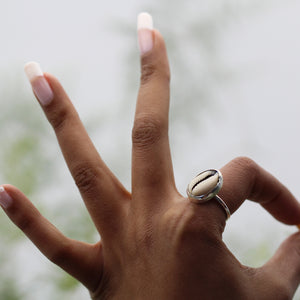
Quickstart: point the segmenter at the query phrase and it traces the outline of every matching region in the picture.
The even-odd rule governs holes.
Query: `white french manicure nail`
[[[0,187],[0,205],[5,209],[6,209],[11,205],[13,201],[11,197],[9,195],[5,190],[4,187]]]
[[[44,106],[50,104],[54,97],[53,91],[52,90],[48,82],[44,76],[39,64],[35,62],[28,62],[24,67],[25,72],[32,86],[32,88],[40,103]]]
[[[154,42],[153,39],[153,21],[152,16],[148,13],[143,12],[138,15],[138,20],[137,24],[138,34],[139,46],[141,55],[143,55],[153,49]]]

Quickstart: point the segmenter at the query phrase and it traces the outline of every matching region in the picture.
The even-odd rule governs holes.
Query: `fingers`
[[[103,236],[108,231],[107,235],[111,235],[112,227],[112,222],[117,222],[120,218],[121,210],[120,199],[125,199],[129,196],[125,189],[108,168],[102,160],[89,137],[76,111],[70,100],[62,87],[56,78],[49,74],[43,74],[37,63],[30,63],[25,66],[25,70],[31,82],[34,92],[55,132],[63,154],[75,182],[79,189],[92,218],[96,226]],[[111,219],[111,215],[116,216]]]
[[[155,193],[161,194],[169,189],[174,187],[174,182],[168,135],[169,91],[169,68],[167,55],[165,45],[161,34],[157,31],[152,29],[152,18],[147,14],[140,14],[138,21],[138,32],[141,55],[141,84],[138,96],[134,125],[132,133],[133,148],[132,153],[132,188],[133,196],[142,193],[146,202],[147,195],[153,199]]]
[[[251,160],[247,158],[241,157],[232,161],[221,169],[224,179],[223,186],[219,194],[226,203],[232,214],[243,203],[245,199],[249,199],[259,203],[278,220],[286,224],[293,225],[300,223],[300,204],[287,188],[274,177]]]
[[[262,285],[265,285],[269,283],[271,289],[276,296],[271,299],[292,299],[293,296],[300,283],[300,233],[296,233],[288,238],[280,247],[272,258],[261,268],[257,269],[255,273],[255,277],[256,281]]]
[[[99,276],[102,266],[102,261],[101,250],[99,246],[94,246],[72,240],[66,237],[46,219],[44,218],[28,199],[17,189],[10,185],[0,186],[0,204],[8,216],[28,237],[48,259],[62,268],[80,281],[90,289],[96,288],[99,281]]]

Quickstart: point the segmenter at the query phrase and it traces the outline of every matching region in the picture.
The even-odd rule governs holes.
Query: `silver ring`
[[[229,209],[225,202],[217,195],[221,188],[223,184],[223,177],[220,171],[215,169],[209,169],[197,175],[189,184],[186,191],[189,199],[193,202],[198,204],[202,204],[214,198],[219,202],[225,211],[228,220],[230,218],[231,214]]]

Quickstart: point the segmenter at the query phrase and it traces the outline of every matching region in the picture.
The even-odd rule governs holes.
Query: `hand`
[[[35,93],[49,121],[53,127],[69,169],[79,189],[86,206],[102,240],[92,245],[67,238],[43,217],[28,199],[17,188],[5,184],[0,191],[0,203],[9,217],[32,241],[46,257],[83,283],[89,290],[93,299],[252,299],[291,299],[300,281],[300,233],[294,234],[285,241],[270,261],[260,268],[256,269],[243,266],[230,252],[222,240],[226,216],[221,206],[213,200],[199,206],[177,192],[174,180],[168,137],[169,86],[169,69],[165,45],[159,31],[142,28],[139,32],[142,72],[132,137],[132,193],[127,191],[103,162],[88,136],[70,100],[56,78],[49,74],[42,74],[35,64],[28,64],[27,70]],[[288,190],[272,176],[248,158],[237,158],[221,169],[225,184],[219,194],[229,207],[231,214],[235,212],[245,199],[250,199],[259,203],[278,220],[287,224],[300,224],[300,205]]]

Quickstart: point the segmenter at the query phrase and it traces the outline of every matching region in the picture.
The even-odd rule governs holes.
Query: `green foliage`
[[[60,290],[65,292],[69,292],[73,291],[78,287],[79,283],[78,281],[71,276],[65,273],[60,273],[60,276],[57,278],[55,280],[56,285],[59,289]]]
[[[20,300],[24,299],[24,294],[20,292],[18,287],[17,287],[15,278],[8,276],[0,281],[0,299],[7,300]]]
[[[46,124],[41,115],[40,110],[35,102],[33,102],[33,96],[29,97],[23,96],[28,94],[21,88],[13,91],[8,88],[19,83],[17,82],[9,84],[7,77],[5,80],[8,84],[1,87],[0,95],[5,99],[10,99],[2,104],[0,118],[0,132],[1,140],[6,142],[1,142],[0,153],[2,159],[0,163],[0,178],[2,182],[10,183],[18,187],[28,196],[32,196],[43,179],[44,181],[50,173],[46,171],[42,171],[50,165],[49,155],[43,150],[47,144],[45,138],[47,137]],[[21,82],[18,86],[22,87]]]
[[[254,267],[259,267],[263,265],[272,255],[274,251],[273,247],[271,246],[269,241],[266,242],[256,246],[252,248],[247,250],[244,256],[245,262],[245,264]]]
[[[5,161],[9,168],[3,168],[3,174],[4,178],[6,178],[8,182],[12,183],[20,188],[25,194],[29,195],[33,193],[35,189],[38,184],[38,175],[41,171],[41,167],[40,169],[42,158],[39,162],[40,155],[37,155],[40,149],[37,147],[39,141],[36,137],[28,136],[22,136],[12,142],[9,148],[4,155],[6,159]]]

